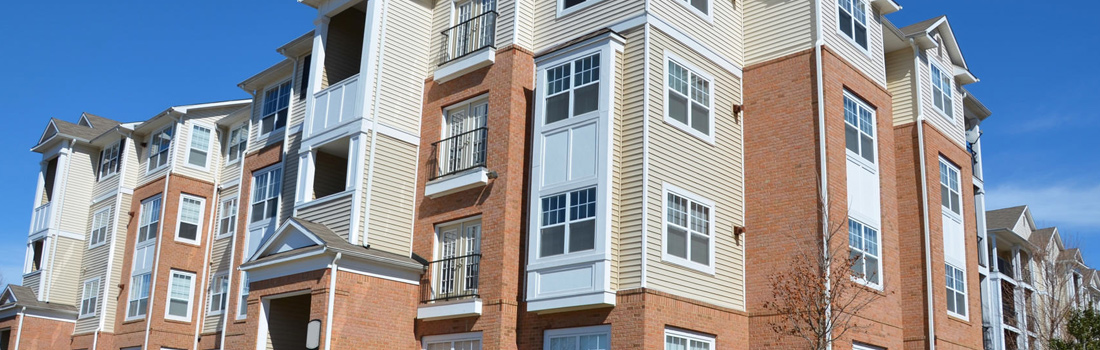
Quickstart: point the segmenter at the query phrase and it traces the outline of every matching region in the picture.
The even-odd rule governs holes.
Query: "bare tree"
[[[1031,279],[1036,292],[1030,301],[1025,299],[1029,313],[1029,328],[1036,333],[1040,344],[1049,344],[1053,341],[1060,340],[1066,340],[1066,327],[1075,309],[1077,292],[1074,285],[1074,272],[1077,267],[1076,260],[1071,259],[1067,260],[1061,259],[1062,250],[1054,242],[1050,242],[1044,246],[1034,248],[1032,259],[1033,263],[1030,269],[1035,271],[1033,276],[1024,276]]]
[[[792,258],[789,268],[769,278],[773,299],[765,303],[764,308],[779,315],[769,324],[778,336],[791,336],[804,341],[810,350],[826,350],[831,348],[831,344],[845,336],[848,332],[869,327],[858,322],[856,316],[882,295],[855,281],[870,278],[882,278],[876,274],[870,276],[854,270],[861,270],[865,260],[860,256],[850,255],[848,240],[848,221],[830,228],[827,210],[822,202],[819,207],[823,223],[820,227],[801,231],[820,238],[817,244],[802,247]]]

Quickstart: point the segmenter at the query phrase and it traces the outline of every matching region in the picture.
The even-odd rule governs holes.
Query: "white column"
[[[309,68],[310,70],[309,81],[307,85],[307,89],[301,93],[306,94],[306,119],[304,127],[303,138],[307,138],[312,135],[312,129],[314,114],[315,94],[321,90],[323,67],[330,18],[322,15],[314,21],[315,27],[311,57]]]

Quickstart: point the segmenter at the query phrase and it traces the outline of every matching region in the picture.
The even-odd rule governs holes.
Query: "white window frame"
[[[850,237],[848,247],[850,255],[853,248],[863,256],[869,255],[877,259],[877,282],[873,282],[866,279],[866,268],[864,268],[864,277],[854,275],[850,275],[853,281],[877,290],[883,290],[884,281],[883,262],[882,233],[880,229],[854,218],[849,216],[847,225],[849,229],[852,222],[861,226],[860,235],[861,242],[866,240],[866,230],[869,229],[875,231],[876,241],[876,247],[877,255],[868,254],[862,244],[860,248],[855,248],[851,246]],[[866,259],[860,258],[864,260],[863,264],[866,265]]]
[[[224,271],[216,273],[211,276],[209,289],[207,300],[207,315],[222,315],[228,307],[229,287],[229,275],[228,271]],[[218,303],[218,308],[214,310],[215,303],[214,298],[216,295],[221,297]],[[223,281],[224,285],[220,288],[218,283],[219,280]],[[220,293],[216,291],[220,289]]]
[[[666,50],[664,54],[663,101],[664,119],[666,123],[712,145],[715,145],[715,126],[716,112],[714,108],[714,101],[715,81],[714,77],[703,70],[689,63],[684,59]],[[707,93],[708,126],[709,133],[704,133],[690,126],[692,118],[691,109],[692,104],[696,103],[692,96],[685,96],[678,91],[671,89],[669,68],[670,64],[675,64],[687,71],[687,88],[690,95],[692,90],[691,77],[695,76],[707,82]],[[687,124],[677,121],[670,116],[668,93],[675,93],[687,99],[688,115]]]
[[[869,1],[863,0],[837,0],[835,4],[838,11],[836,19],[837,23],[835,28],[838,35],[844,38],[865,54],[870,55],[870,48],[872,43],[871,38],[871,30],[870,17],[874,14],[874,10]],[[865,28],[865,31],[867,46],[865,47],[859,44],[855,37],[856,33],[855,28],[857,20],[854,10],[857,3],[862,4],[864,9],[864,14],[862,23]],[[850,36],[841,30],[841,21],[839,11],[845,11],[852,19],[852,35]],[[844,1],[849,1],[853,7],[851,8],[844,8],[841,3]]]
[[[171,269],[169,275],[167,293],[165,304],[165,319],[186,322],[190,322],[192,317],[195,293],[196,278],[196,274],[179,270]],[[185,277],[189,277],[190,279],[188,290],[186,313],[185,317],[171,314],[170,311],[173,300],[183,300],[172,297],[172,291],[176,281],[175,277],[178,276]]]
[[[250,292],[249,279],[247,276],[247,272],[241,272],[238,276],[239,281],[237,302],[238,302],[235,319],[240,320],[247,318],[247,299]]]
[[[422,350],[427,350],[429,345],[440,343],[451,343],[451,346],[450,350],[454,350],[453,342],[471,341],[475,340],[478,341],[478,346],[475,350],[481,350],[483,347],[483,333],[479,331],[480,332],[471,332],[440,335],[426,336],[422,337],[421,342],[422,346],[421,347]]]
[[[941,68],[940,66],[932,61],[932,56],[929,56],[929,66],[930,88],[932,101],[930,101],[936,111],[953,124],[957,124],[957,120],[954,116],[954,108],[955,104],[954,97],[954,77]],[[947,100],[940,106],[935,106],[935,99],[938,89],[942,99],[949,99],[951,104],[950,110],[947,110]],[[942,84],[942,79],[947,79],[949,87],[946,91],[938,85]],[[937,77],[934,73],[934,70],[938,70],[941,75]]]
[[[713,24],[714,1],[708,0],[702,0],[707,2],[707,11],[703,11],[697,8],[691,4],[691,0],[674,0],[678,3],[683,6],[688,10],[700,17],[709,23]]]
[[[877,173],[878,166],[880,159],[880,154],[878,144],[879,131],[877,125],[877,111],[873,108],[865,101],[845,89],[844,94],[845,101],[842,112],[844,116],[845,127],[855,127],[857,134],[861,139],[856,141],[860,148],[859,154],[846,147],[845,148],[848,159],[853,160],[862,165],[873,173]],[[870,136],[873,149],[873,161],[869,160],[864,157],[865,150],[862,147],[862,136]],[[870,126],[873,134],[868,134],[860,127],[863,123],[861,116],[861,110],[866,110],[870,115]],[[851,100],[856,107],[855,113],[858,124],[852,124],[847,118],[847,101]]]
[[[97,165],[97,181],[102,181],[117,176],[120,169],[122,158],[122,154],[123,149],[122,144],[123,140],[121,140],[101,150],[99,161]],[[113,155],[114,156],[108,159],[108,154]],[[106,161],[107,168],[104,167]],[[109,164],[114,161],[114,165]]]
[[[287,111],[286,115],[286,119],[290,118],[290,101],[293,96],[293,83],[291,79],[287,79],[278,83],[271,85],[264,89],[260,106],[260,115],[257,121],[258,126],[257,133],[260,138],[264,138],[279,131],[284,130],[287,126],[288,120],[280,127],[278,125],[278,114],[285,109]],[[278,90],[290,83],[290,90],[288,94],[288,105],[284,108],[278,108],[278,101],[275,102],[275,110],[270,113],[264,114],[264,108],[268,98],[268,94],[272,91],[276,91],[275,98],[279,97]],[[275,119],[272,120],[272,130],[265,133],[263,131],[263,119],[273,115]]]
[[[962,222],[963,206],[961,174],[961,169],[948,160],[941,157],[939,160],[940,168],[941,202],[941,212],[947,216],[961,223]],[[945,187],[948,191],[948,195],[955,194],[958,199],[957,203],[958,205],[957,212],[952,208],[943,205],[942,193]],[[952,179],[957,187],[952,188],[951,183]],[[945,178],[949,183],[944,183]],[[946,174],[943,170],[947,170]]]
[[[599,186],[587,186],[581,188],[573,189],[548,195],[542,196],[538,199],[539,204],[538,227],[538,232],[535,233],[536,237],[536,254],[539,259],[567,256],[585,252],[590,252],[599,247],[598,240],[600,238],[598,222],[600,202]],[[572,234],[570,230],[573,223],[585,221],[593,221],[594,230],[593,235],[593,248],[584,250],[570,251],[571,238]],[[563,252],[558,254],[542,256],[542,229],[555,226],[563,226]],[[543,199],[559,196],[565,196],[565,202],[562,207],[564,220],[547,226],[543,220]],[[591,204],[593,208],[593,212],[591,216],[587,216],[579,219],[572,219],[571,210],[575,204],[572,200],[573,193],[578,193],[584,191],[591,191],[593,196]]]
[[[966,278],[966,269],[957,267],[949,263],[945,263],[945,285],[947,293],[945,297],[946,300],[954,300],[955,294],[960,294],[967,303],[962,306],[962,312],[959,312],[957,302],[956,305],[956,310],[952,310],[949,304],[945,305],[948,315],[954,317],[964,320],[968,320],[969,308],[970,308],[968,296],[968,284]],[[962,289],[960,290],[951,284],[946,283],[952,281],[946,279],[947,272],[952,272],[950,269],[956,270],[953,272],[961,273],[962,277]],[[958,281],[958,275],[955,274],[954,280]]]
[[[147,142],[146,153],[146,174],[154,173],[171,165],[172,161],[172,149],[176,140],[177,134],[174,129],[175,125],[174,123],[153,133],[152,133]],[[164,156],[167,158],[163,164],[153,168],[149,167],[153,164],[152,159],[154,158],[153,145],[155,140],[158,148],[158,149],[162,143],[159,139],[159,135],[163,134],[166,132],[170,133],[168,142],[168,146]],[[158,153],[157,159],[160,159],[158,150]]]
[[[181,193],[177,212],[176,225],[174,235],[174,241],[197,245],[198,245],[201,239],[203,228],[203,224],[205,212],[205,198]],[[197,201],[199,207],[198,222],[194,223],[196,227],[195,239],[184,238],[180,236],[180,228],[183,223],[183,208],[187,200]]]
[[[188,145],[186,153],[186,160],[184,163],[185,166],[205,171],[208,171],[211,163],[211,159],[213,155],[213,145],[217,138],[217,128],[213,126],[202,123],[192,122],[189,130],[188,139]],[[198,129],[203,129],[207,131],[209,135],[205,149],[197,149],[195,142],[196,138],[194,137]],[[192,152],[194,151],[204,152],[206,156],[205,162],[201,165],[192,164]]]
[[[125,321],[144,319],[148,313],[148,307],[151,296],[152,272],[143,272],[145,273],[131,274],[130,283],[128,287],[128,292],[127,307]],[[131,311],[132,303],[144,299],[146,300],[146,308],[137,310],[139,312],[132,316],[130,315]],[[134,282],[139,278],[145,278],[146,276],[150,281],[145,283],[144,294],[145,294],[143,298],[140,294],[142,290],[134,287],[138,284]],[[138,294],[134,295],[136,291]]]
[[[223,239],[232,236],[237,232],[238,226],[239,200],[239,196],[233,195],[222,199],[218,206],[217,227],[218,232],[214,239]],[[231,229],[227,231],[222,230],[222,220],[229,220],[229,225]],[[227,204],[231,204],[231,208],[226,208]]]
[[[162,196],[158,194],[142,201],[138,213],[139,226],[134,250],[135,254],[141,249],[154,249],[161,232],[159,225],[163,214],[163,205]],[[125,321],[141,319],[147,317],[149,300],[151,296],[152,270],[143,269],[139,270],[135,267],[137,261],[131,258],[131,268],[130,281],[127,287],[128,293]],[[146,307],[133,316],[130,315],[132,303],[142,299],[146,299]],[[142,291],[135,288],[135,279],[148,277],[149,281],[145,284],[144,297],[140,295]],[[145,237],[142,241],[142,228],[149,228],[146,232],[154,230],[154,235]],[[157,209],[153,215],[147,215],[151,208]]]
[[[857,342],[853,342],[853,350],[884,350],[886,349],[880,347],[867,344],[865,344]]]
[[[716,233],[717,219],[717,214],[715,202],[669,183],[664,183],[662,190],[661,221],[662,229],[662,261],[668,262],[711,275],[715,275],[715,257],[717,241]],[[708,208],[709,212],[707,233],[709,241],[708,250],[708,264],[704,265],[691,260],[691,237],[697,234],[688,227],[684,227],[688,236],[687,257],[683,258],[669,254],[668,249],[669,245],[668,240],[669,235],[668,228],[669,224],[668,217],[669,204],[668,200],[669,194],[688,200],[687,214],[690,221],[690,207],[692,203]]]
[[[101,280],[99,277],[96,277],[85,280],[82,284],[81,300],[79,306],[79,319],[87,318],[96,316],[98,313],[99,295],[101,291]],[[94,290],[89,293],[89,285],[94,285]],[[91,300],[90,312],[85,312],[89,305],[88,304]]]
[[[234,164],[240,162],[246,153],[250,134],[249,130],[250,124],[248,123],[242,123],[231,129],[227,137],[227,143],[225,150],[226,165]],[[235,146],[239,148],[235,157],[232,149]],[[237,137],[238,142],[234,143],[233,134],[239,135]]]
[[[559,18],[567,16],[573,13],[577,12],[601,2],[604,0],[586,0],[580,3],[568,8],[565,7],[565,0],[556,0],[556,7],[557,11],[556,18]]]
[[[541,95],[541,100],[539,104],[538,121],[544,130],[570,124],[578,120],[600,115],[606,105],[602,97],[602,92],[604,81],[604,71],[609,68],[603,66],[606,53],[602,50],[594,50],[570,56],[569,60],[565,59],[541,69],[539,75],[543,76],[540,82],[540,88],[546,90]],[[600,97],[597,97],[597,105],[595,110],[577,114],[574,110],[576,90],[587,87],[592,85],[597,85],[597,89],[600,93]],[[563,119],[548,123],[546,110],[548,106],[547,100],[562,94],[567,94],[571,97],[567,100],[569,114]],[[549,82],[547,76],[549,71],[569,65],[568,74],[568,87],[551,95],[546,94],[550,89],[546,86]],[[576,85],[577,65],[579,61],[593,58],[595,56],[596,68],[596,79],[580,86]]]
[[[665,350],[669,350],[667,347],[667,339],[671,337],[683,339],[689,342],[687,348],[688,349],[692,349],[690,342],[692,341],[704,343],[708,345],[708,349],[715,350],[716,342],[716,338],[713,336],[691,331],[677,329],[666,327],[663,340],[662,341],[665,345]]]
[[[47,248],[50,242],[48,237],[41,237],[30,240],[27,245],[27,251],[25,260],[24,273],[25,276],[39,273],[45,269],[45,265],[47,262],[49,253]],[[42,248],[39,255],[38,268],[34,268],[35,263],[34,260],[34,245],[38,242],[42,242]]]
[[[579,339],[579,337],[589,335],[604,335],[608,337],[610,345],[611,325],[599,325],[597,326],[580,327],[559,329],[549,329],[544,331],[543,348],[545,350],[551,350],[549,347],[551,338],[571,337],[575,337]],[[614,348],[609,345],[609,349]]]
[[[266,201],[271,199],[275,199],[275,215],[277,218],[281,205],[282,183],[284,179],[282,164],[278,164],[253,172],[251,186],[249,190],[254,193],[250,195],[248,223],[250,229],[268,225],[272,221],[270,217],[265,217],[259,220],[253,220],[253,207],[260,201]],[[270,181],[270,173],[279,172],[279,179],[276,192],[273,196],[269,196],[262,199],[255,195],[257,179],[262,175],[268,175],[268,181]],[[264,210],[266,214],[267,205],[265,202]]]
[[[94,212],[91,224],[91,230],[88,237],[89,243],[88,249],[92,249],[106,244],[108,235],[110,234],[111,228],[113,221],[113,205],[109,205]],[[100,232],[98,235],[96,231]]]

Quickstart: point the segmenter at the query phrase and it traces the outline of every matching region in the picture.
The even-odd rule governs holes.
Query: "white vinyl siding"
[[[94,278],[84,282],[83,285],[79,311],[79,317],[81,318],[92,317],[96,315],[97,311],[100,289],[100,278]]]
[[[607,350],[611,349],[610,342],[610,325],[577,328],[553,329],[544,331],[544,350]]]
[[[238,197],[234,197],[222,200],[219,209],[219,215],[217,239],[228,237],[234,234],[236,230],[238,206]]]
[[[178,217],[178,222],[175,235],[175,240],[194,244],[198,244],[202,224],[203,210],[205,199],[188,195],[181,195]]]
[[[665,350],[714,350],[715,342],[715,337],[695,333],[666,328],[665,333]]]
[[[713,202],[670,185],[665,184],[664,219],[664,229],[663,260],[701,271],[710,274],[714,273],[713,257],[714,253],[714,231],[713,216],[714,206]]]
[[[945,264],[945,277],[947,310],[950,315],[963,318],[967,318],[967,312],[968,302],[967,297],[966,276],[963,270],[949,264]]]
[[[109,205],[108,207],[101,209],[93,214],[92,229],[89,235],[89,249],[97,247],[105,243],[111,226],[112,221],[113,207]]]
[[[148,142],[147,167],[147,173],[151,173],[167,165],[170,155],[170,151],[173,135],[173,125],[152,134]]]
[[[283,129],[287,125],[290,97],[292,86],[292,81],[287,81],[279,85],[271,88],[265,91],[262,106],[262,112],[259,123],[259,135],[263,136],[269,134],[274,131]]]
[[[877,230],[869,226],[855,220],[849,218],[848,225],[850,258],[853,262],[852,271],[855,280],[865,284],[880,288],[882,279],[881,273],[882,269],[881,248],[881,236]]]
[[[168,300],[165,313],[165,319],[189,322],[191,318],[194,290],[195,274],[180,271],[172,270],[170,276],[168,290]]]
[[[712,78],[708,76],[701,76],[698,69],[689,69],[683,64],[671,58],[666,53],[667,68],[666,101],[665,116],[667,122],[693,135],[709,142],[714,142],[714,122],[712,114]]]
[[[116,174],[120,169],[121,164],[120,157],[120,152],[124,141],[121,141],[106,148],[100,152],[100,155],[98,171],[98,180],[102,180]]]
[[[246,123],[234,128],[230,131],[226,156],[227,163],[233,163],[239,161],[243,156],[247,148],[248,134],[249,136],[248,130],[249,124]]]

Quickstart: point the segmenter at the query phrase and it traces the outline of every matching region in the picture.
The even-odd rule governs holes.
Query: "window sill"
[[[144,316],[136,316],[133,318],[127,318],[123,321],[122,325],[131,324],[144,321],[146,317]]]
[[[94,314],[90,314],[86,315],[82,315],[78,316],[78,320],[82,320],[96,317],[98,315]]]
[[[690,135],[714,147],[716,144],[714,135],[708,135],[694,129],[689,126],[669,117],[666,115],[664,118],[665,123]]]
[[[215,236],[214,239],[217,240],[221,240],[227,238],[232,237],[234,232],[230,232],[230,233],[223,234]]]
[[[166,164],[153,169],[148,169],[147,167],[147,171],[145,173],[146,176],[159,172],[167,168],[168,167],[168,163],[166,163]]]
[[[175,237],[174,242],[185,245],[195,247],[201,247],[201,246],[197,240],[192,240],[180,239],[179,237]]]
[[[851,281],[859,287],[867,289],[869,291],[879,294],[883,296],[885,295],[884,287],[880,284],[875,284],[856,277],[854,276],[850,276]]]
[[[968,317],[959,314],[949,310],[948,309],[947,314],[951,320],[952,319],[955,321],[967,324],[971,323]]]
[[[165,317],[164,320],[167,323],[190,325],[191,324],[191,320],[190,319],[178,318]]]
[[[857,43],[854,38],[850,37],[838,28],[836,28],[836,34],[843,38],[845,42],[852,45],[856,49],[864,54],[868,59],[872,58],[870,50],[871,45],[870,38],[870,33],[867,34],[868,38],[868,47],[864,48]]]
[[[107,241],[105,240],[102,242],[101,242],[89,245],[87,249],[87,250],[91,250],[102,246],[106,245]]]
[[[463,172],[446,176],[429,182],[425,186],[424,191],[424,195],[432,199],[435,199],[440,197],[470,189],[484,186],[488,184],[488,170],[484,167],[480,167]]]
[[[184,167],[204,172],[209,172],[211,171],[209,167],[210,166],[200,166],[202,167],[186,162],[188,163],[184,163]]]
[[[454,79],[478,69],[492,65],[495,61],[495,49],[492,45],[477,51],[473,52],[445,64],[436,69],[433,77],[435,82],[440,84],[450,80]]]
[[[102,182],[110,179],[115,178],[118,176],[118,172],[116,172],[107,175],[103,177],[98,178],[97,181],[98,182]]]
[[[678,267],[688,269],[694,272],[702,273],[714,277],[716,275],[714,265],[708,266],[674,256],[663,253],[662,256],[662,262]]]

